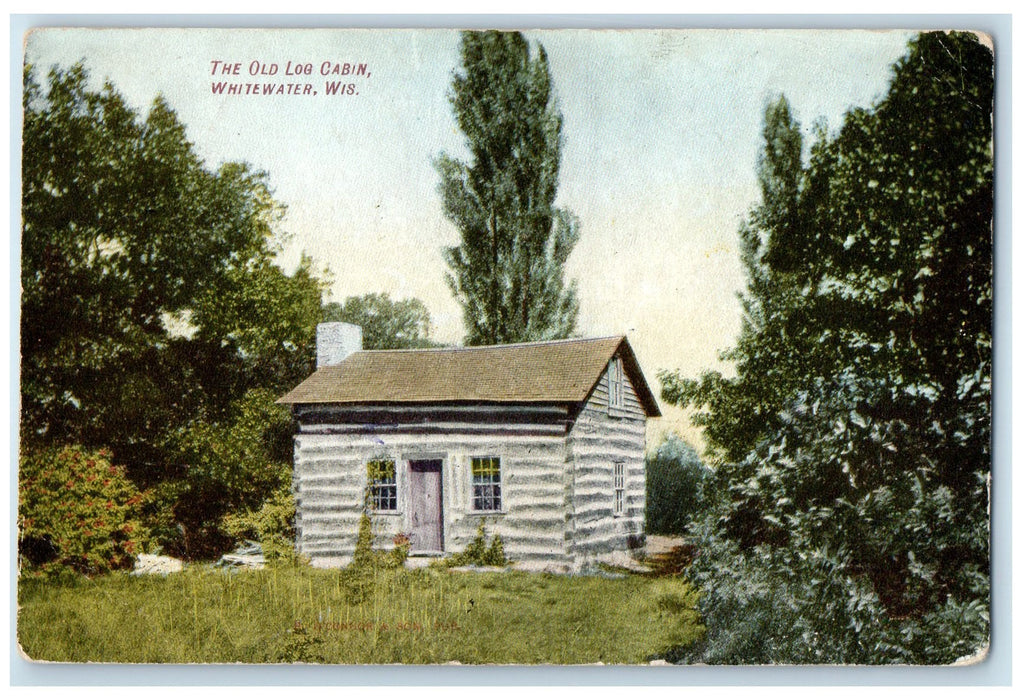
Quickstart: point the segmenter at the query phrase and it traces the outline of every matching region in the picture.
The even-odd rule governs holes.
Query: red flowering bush
[[[139,520],[143,496],[125,475],[123,468],[111,464],[109,452],[103,449],[91,453],[75,446],[59,449],[25,450],[20,458],[18,519],[19,525],[19,560],[23,570],[49,574],[70,570],[89,575],[98,574],[121,568],[130,568],[146,539],[146,533]]]

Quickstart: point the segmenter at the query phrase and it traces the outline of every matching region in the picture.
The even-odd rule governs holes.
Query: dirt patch
[[[684,538],[675,536],[647,536],[646,545],[646,557],[645,562],[652,570],[654,576],[674,576],[682,574],[695,557],[696,551],[692,545],[685,542]]]
[[[648,557],[652,557],[668,553],[672,550],[685,544],[685,539],[679,536],[647,535],[646,540],[646,553]]]

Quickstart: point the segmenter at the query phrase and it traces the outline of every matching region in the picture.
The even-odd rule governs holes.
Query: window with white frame
[[[390,459],[376,459],[368,461],[367,465],[369,488],[369,504],[375,512],[397,511],[397,489],[395,461]]]
[[[501,489],[501,466],[499,457],[472,457],[471,462],[472,496],[472,510],[477,511],[500,511],[502,506]]]
[[[623,462],[616,462],[614,465],[614,507],[613,511],[615,516],[619,516],[624,513],[625,495],[625,466]]]
[[[624,408],[624,383],[622,362],[619,357],[613,357],[608,366],[608,402],[610,408]]]

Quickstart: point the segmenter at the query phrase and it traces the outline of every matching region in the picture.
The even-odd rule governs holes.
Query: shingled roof
[[[586,401],[614,354],[620,354],[623,364],[647,416],[661,416],[659,409],[625,336],[462,348],[368,351],[355,352],[338,364],[321,368],[277,402],[284,404],[318,404],[468,402],[503,403],[581,403]]]

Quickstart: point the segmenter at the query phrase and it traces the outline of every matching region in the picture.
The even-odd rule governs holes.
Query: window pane
[[[500,477],[500,459],[496,457],[473,457],[471,463],[473,492],[472,497],[472,506],[474,510],[492,511],[501,510]]]
[[[374,510],[381,511],[397,511],[396,467],[394,460],[370,460],[367,465],[371,503]]]
[[[480,458],[472,458],[472,470],[473,478],[480,477],[494,477],[499,478],[500,466],[499,458],[493,457],[484,457]]]
[[[368,474],[370,479],[374,482],[384,481],[388,480],[393,481],[395,477],[395,464],[393,460],[372,460],[368,462]]]
[[[625,483],[624,477],[625,471],[623,462],[617,462],[613,464],[614,492],[614,515],[622,515],[624,511],[625,495],[624,487]]]

